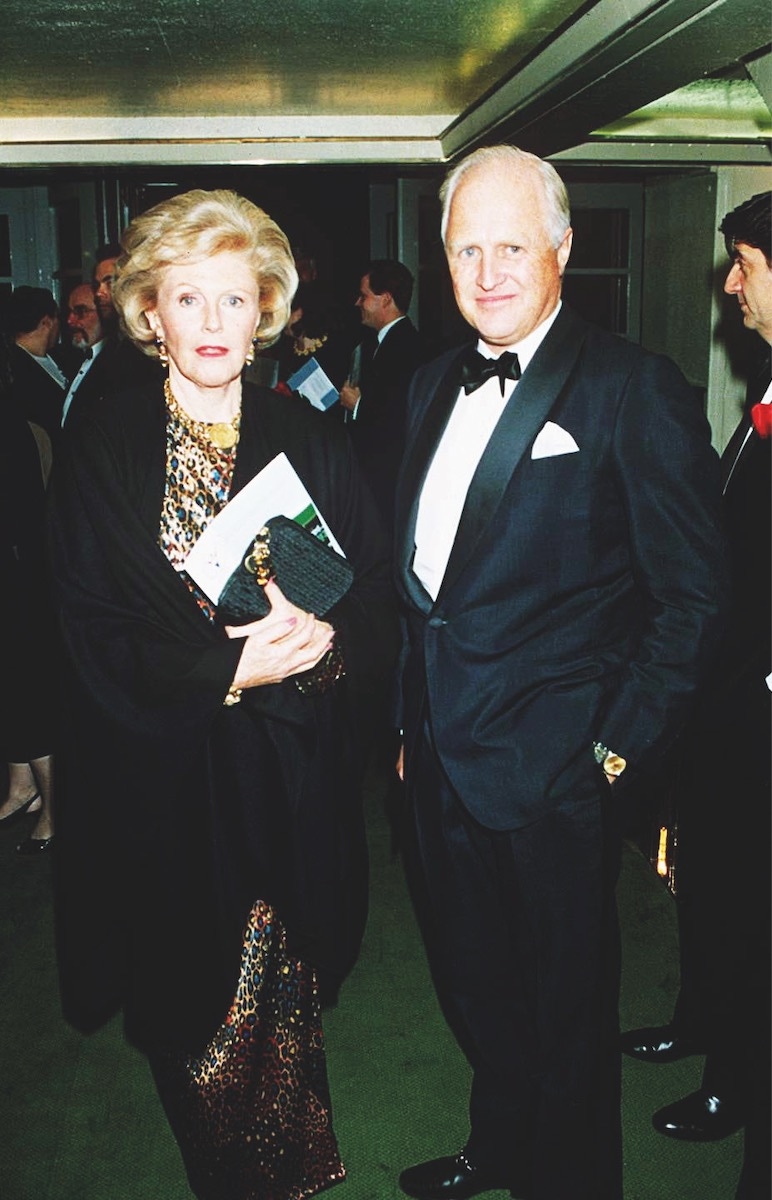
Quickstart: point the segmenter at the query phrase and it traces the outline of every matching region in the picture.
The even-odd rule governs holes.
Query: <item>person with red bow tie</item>
[[[770,646],[772,518],[772,191],[756,195],[726,215],[720,227],[732,262],[723,290],[737,298],[745,327],[760,334],[759,360],[750,367],[745,411],[722,456],[724,510],[734,597],[726,638],[711,683],[705,690],[684,751],[684,781],[678,796],[678,896],[681,982],[673,1017],[668,1025],[631,1031],[622,1036],[625,1053],[647,1062],[667,1062],[696,1053],[706,1054],[701,1089],[655,1112],[653,1126],[666,1136],[689,1141],[713,1141],[745,1128],[745,1154],[735,1200],[753,1200],[770,1195],[770,805],[772,651]]]
[[[772,403],[768,401],[760,401],[753,405],[750,411],[751,420],[756,433],[762,438],[768,438],[772,433]]]

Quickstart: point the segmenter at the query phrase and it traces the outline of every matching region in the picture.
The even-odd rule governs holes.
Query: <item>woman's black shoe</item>
[[[40,794],[37,790],[31,797],[12,812],[4,817],[0,818],[0,827],[9,827],[17,821],[28,812],[32,804],[40,798]]]
[[[29,837],[17,845],[16,849],[16,853],[23,856],[37,856],[48,851],[52,848],[54,837],[50,837],[41,839]]]

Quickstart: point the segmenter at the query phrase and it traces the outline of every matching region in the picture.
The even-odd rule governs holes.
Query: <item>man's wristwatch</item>
[[[615,778],[621,775],[627,766],[627,762],[624,758],[610,750],[606,745],[601,742],[595,742],[593,745],[593,751],[596,762],[601,765],[606,775]]]

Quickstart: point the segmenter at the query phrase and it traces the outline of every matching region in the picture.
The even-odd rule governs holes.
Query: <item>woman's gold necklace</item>
[[[241,412],[237,412],[231,421],[210,423],[196,420],[188,416],[181,407],[172,390],[168,376],[164,382],[164,394],[167,406],[171,414],[196,438],[200,441],[206,441],[221,449],[228,451],[234,448],[238,442],[240,430]]]

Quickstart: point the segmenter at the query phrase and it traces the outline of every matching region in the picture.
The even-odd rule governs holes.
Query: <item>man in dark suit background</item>
[[[756,195],[728,214],[721,225],[732,262],[723,290],[737,297],[745,327],[759,333],[758,354],[750,365],[746,409],[722,456],[723,502],[730,552],[732,604],[727,636],[681,750],[682,778],[677,793],[678,841],[677,881],[680,957],[680,989],[670,1024],[633,1030],[623,1035],[623,1050],[642,1061],[665,1063],[696,1053],[706,1053],[701,1088],[654,1113],[654,1127],[667,1136],[688,1141],[716,1141],[745,1126],[745,1167],[738,1197],[766,1200],[770,1193],[770,803],[772,793],[770,732],[772,531],[772,191]]]
[[[393,510],[396,479],[404,446],[406,397],[410,379],[423,358],[419,334],[407,314],[412,296],[414,278],[406,266],[395,260],[374,260],[361,280],[357,306],[360,310],[363,328],[375,336],[364,339],[358,348],[360,360],[358,381],[347,379],[340,392],[340,402],[346,413],[348,427],[358,459],[389,531],[393,529]]]
[[[58,305],[50,289],[21,285],[12,292],[9,308],[10,330],[13,340],[9,350],[9,363],[13,381],[13,388],[26,419],[43,430],[54,448],[58,440],[62,408],[68,381],[62,367],[55,357],[60,329],[60,315]]]
[[[107,393],[145,385],[158,379],[161,371],[158,361],[146,355],[121,333],[117,314],[112,301],[112,286],[121,250],[120,244],[101,245],[96,253],[92,292],[100,327],[100,337],[91,344],[89,356],[84,363],[82,369],[73,380],[64,403],[63,421],[71,421],[87,404],[98,401]]]
[[[76,393],[95,363],[96,359],[105,347],[106,341],[99,312],[94,296],[93,285],[86,283],[79,283],[72,288],[67,299],[67,311],[66,322],[73,355],[72,366],[77,361],[64,401],[60,423],[65,423]]]
[[[718,463],[697,398],[674,364],[585,323],[561,303],[561,282],[573,239],[565,187],[551,165],[505,145],[476,151],[452,170],[443,188],[443,236],[457,303],[480,340],[419,369],[409,390],[407,446],[397,491],[396,569],[410,643],[403,677],[404,771],[424,896],[427,943],[441,999],[473,1069],[469,1137],[461,1153],[409,1168],[399,1177],[402,1191],[425,1200],[459,1200],[499,1186],[530,1200],[622,1200],[618,1015],[619,953],[614,895],[626,794],[633,780],[657,765],[685,718],[720,636],[725,592]]]

